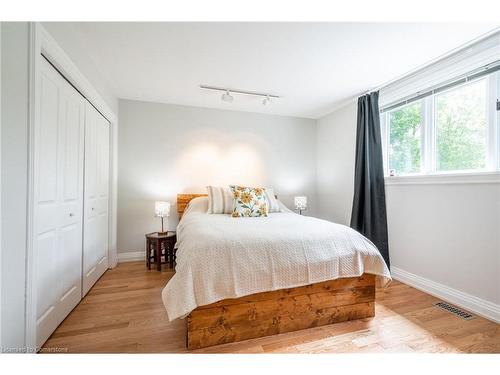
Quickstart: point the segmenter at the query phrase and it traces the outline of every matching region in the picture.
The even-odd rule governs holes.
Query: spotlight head
[[[224,101],[228,102],[232,102],[234,99],[234,97],[230,94],[229,90],[225,90],[227,91],[222,95],[221,99]]]

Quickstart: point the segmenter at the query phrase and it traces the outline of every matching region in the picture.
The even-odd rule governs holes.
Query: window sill
[[[432,174],[418,175],[396,176],[385,176],[385,185],[421,185],[444,184],[500,184],[500,171],[493,171],[491,172],[456,173],[448,173]]]

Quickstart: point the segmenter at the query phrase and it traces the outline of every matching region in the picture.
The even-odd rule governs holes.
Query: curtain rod
[[[451,50],[446,53],[435,58],[395,78],[385,82],[380,85],[368,90],[361,93],[351,99],[356,100],[359,96],[366,95],[372,92],[381,90],[400,80],[410,77],[414,75],[420,71],[436,63],[443,60],[452,55],[468,48],[475,44],[487,39],[498,33],[500,34],[500,27],[496,27],[496,28],[478,37]]]
[[[380,113],[385,112],[403,105],[411,103],[423,98],[452,88],[460,85],[480,78],[500,70],[500,60],[496,61],[461,75],[455,77],[443,83],[426,88],[396,101],[391,102],[380,108]]]

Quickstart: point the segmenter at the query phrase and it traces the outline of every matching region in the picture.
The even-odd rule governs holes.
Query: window
[[[484,169],[486,165],[487,131],[487,80],[483,79],[471,84],[465,85],[441,94],[436,95],[435,102],[437,157],[437,171],[468,170]]]
[[[422,125],[422,110],[423,106],[421,101],[408,105],[390,112],[389,119],[389,169],[398,171],[404,174],[420,172],[421,166],[421,149],[422,143],[421,139],[422,135],[421,129]]]
[[[387,175],[404,175],[492,171],[500,169],[500,129],[500,112],[496,107],[497,98],[500,91],[500,74],[496,72],[446,89],[439,88],[418,99],[381,112],[381,121],[384,151],[384,163]]]

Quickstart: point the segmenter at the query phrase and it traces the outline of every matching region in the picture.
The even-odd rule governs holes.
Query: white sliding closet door
[[[87,102],[85,121],[85,168],[84,221],[83,262],[83,274],[82,295],[86,294],[108,267],[108,205],[109,183],[109,122],[91,105]]]
[[[85,100],[45,59],[41,58],[41,79],[39,83],[41,92],[40,121],[36,128],[35,141],[34,222],[34,274],[36,286],[36,346],[41,346],[60,323],[81,299],[82,265],[83,176],[84,156],[84,128]]]

